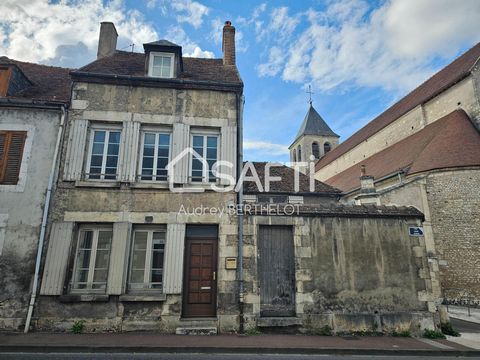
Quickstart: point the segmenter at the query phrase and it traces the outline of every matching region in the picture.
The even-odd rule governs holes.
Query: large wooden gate
[[[295,316],[295,265],[293,236],[292,227],[286,226],[260,226],[258,240],[258,274],[260,290],[260,315],[264,317],[284,317]]]

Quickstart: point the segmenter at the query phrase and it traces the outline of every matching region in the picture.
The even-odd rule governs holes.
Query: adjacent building
[[[0,57],[0,274],[0,328],[6,330],[19,330],[25,323],[35,270],[35,261],[37,253],[37,245],[42,235],[53,181],[57,174],[56,157],[61,139],[65,113],[70,97],[70,84],[69,69],[40,65],[12,60],[5,57]]]
[[[350,203],[372,203],[385,205],[414,206],[426,216],[423,227],[429,260],[439,271],[440,277],[432,279],[434,295],[441,301],[457,303],[480,303],[480,170],[480,70],[479,66],[480,44],[478,44],[426,81],[319,160],[316,164],[316,178],[343,191],[342,201]]]

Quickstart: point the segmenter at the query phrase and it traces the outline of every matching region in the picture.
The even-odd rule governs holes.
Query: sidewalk
[[[383,337],[345,337],[335,336],[331,337],[296,335],[274,335],[244,336],[234,335],[200,336],[165,335],[146,333],[96,334],[83,334],[79,335],[67,334],[33,333],[27,335],[21,334],[0,334],[0,352],[89,352],[128,353],[132,352],[143,353],[267,353],[300,354],[333,354],[408,355],[434,355],[447,354],[453,356],[480,356],[480,351],[476,350],[445,340],[434,340],[381,336]]]
[[[463,306],[459,306],[449,305],[448,308],[448,313],[451,318],[454,318],[475,323],[480,324],[480,309],[476,308],[470,308],[470,316],[468,313],[468,308]]]

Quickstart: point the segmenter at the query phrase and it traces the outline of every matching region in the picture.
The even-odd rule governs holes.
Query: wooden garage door
[[[259,230],[258,247],[258,274],[260,290],[260,315],[266,317],[284,317],[295,316],[295,272],[294,253],[293,232],[291,227],[285,226],[260,226]]]

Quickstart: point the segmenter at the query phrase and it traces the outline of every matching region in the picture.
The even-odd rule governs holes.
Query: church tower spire
[[[340,136],[333,132],[332,130],[325,121],[313,107],[311,96],[312,93],[309,87],[309,108],[297,134],[293,142],[289,147],[290,153],[290,162],[306,162],[318,160],[328,152],[338,145]]]

